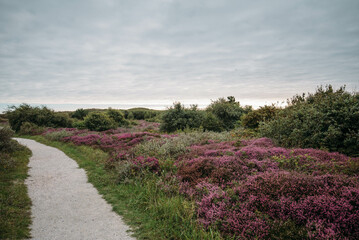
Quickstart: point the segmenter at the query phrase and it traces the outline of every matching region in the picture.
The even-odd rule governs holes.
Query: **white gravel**
[[[32,201],[32,219],[31,234],[34,239],[68,239],[102,239],[106,240],[117,239],[133,239],[128,232],[129,228],[116,213],[112,211],[112,207],[102,198],[92,184],[88,183],[87,177],[85,171],[79,168],[76,162],[72,159],[68,157],[61,151],[55,148],[44,145],[32,140],[16,138],[18,142],[28,147],[33,152],[29,165],[29,176],[25,182],[28,188],[29,195]]]

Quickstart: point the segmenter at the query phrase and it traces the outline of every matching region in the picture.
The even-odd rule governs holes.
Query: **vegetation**
[[[163,114],[162,119],[161,130],[164,131],[169,132],[173,132],[179,130],[183,130],[187,128],[190,129],[197,129],[201,127],[203,122],[204,116],[203,112],[199,111],[195,105],[190,108],[189,109],[184,107],[181,103],[175,103],[173,107],[171,107]]]
[[[27,104],[22,104],[18,107],[14,106],[10,107],[6,114],[8,118],[11,128],[17,132],[20,131],[22,125],[27,122],[33,125],[44,127],[71,127],[72,122],[68,115],[64,113],[56,113],[52,110],[51,110],[46,107],[33,107]]]
[[[234,97],[230,95],[227,99],[227,100],[223,98],[219,98],[218,100],[214,101],[207,107],[206,111],[212,113],[218,120],[221,126],[221,129],[230,130],[235,128],[242,115],[245,113],[245,110],[241,107],[239,102],[236,102]]]
[[[269,106],[259,107],[259,109],[251,111],[247,114],[242,117],[242,125],[247,128],[256,129],[258,128],[260,123],[263,122],[267,122],[274,118],[280,109],[272,105],[273,106]]]
[[[279,112],[275,118],[268,122],[262,124],[259,130],[261,135],[267,137],[271,138],[277,143],[285,147],[296,147],[309,148],[326,149],[330,151],[336,151],[355,156],[359,154],[359,94],[353,94],[346,92],[344,86],[335,91],[330,85],[325,88],[321,87],[313,94],[295,96],[288,102],[288,106]]]
[[[79,109],[78,109],[71,114],[71,117],[74,118],[78,119],[79,120],[84,120],[84,118],[88,115],[89,111],[90,110],[85,110],[81,108]]]
[[[116,124],[118,126],[124,126],[128,125],[128,122],[126,121],[122,112],[118,110],[116,110],[109,108],[106,113]]]
[[[289,149],[278,147],[268,138],[252,139],[242,139],[243,132],[191,132],[172,135],[144,132],[119,133],[116,129],[103,132],[94,132],[72,129],[54,130],[50,129],[42,135],[47,139],[57,140],[64,143],[47,142],[65,149],[69,147],[75,151],[86,148],[88,152],[102,150],[107,153],[97,165],[104,171],[92,171],[102,176],[112,176],[112,180],[107,182],[98,177],[94,178],[95,186],[99,185],[100,190],[119,213],[123,214],[135,228],[137,236],[141,238],[186,239],[294,239],[341,239],[345,238],[354,239],[359,237],[358,227],[359,213],[358,194],[359,158],[353,158],[337,153],[331,153],[320,150],[295,148]],[[120,191],[121,195],[111,194],[107,191]],[[46,142],[45,138],[37,138]],[[121,189],[127,189],[124,193]]]
[[[30,231],[29,226],[31,222],[30,210],[31,202],[27,194],[27,189],[24,182],[27,176],[28,167],[27,166],[29,158],[31,154],[30,150],[22,146],[12,139],[13,133],[9,128],[2,128],[0,131],[0,217],[0,239],[22,239],[30,237]]]
[[[85,125],[87,129],[97,131],[102,131],[115,128],[117,127],[116,122],[111,118],[107,115],[103,113],[97,112],[92,112],[87,116],[85,117],[84,121],[84,125]]]
[[[129,179],[125,182],[118,183],[121,177],[120,173],[124,169],[109,168],[108,153],[84,145],[76,146],[72,144],[50,141],[41,136],[35,136],[31,138],[51,146],[56,147],[63,151],[70,157],[76,160],[80,167],[86,170],[89,180],[113,207],[114,211],[123,216],[125,220],[136,231],[134,236],[140,239],[222,239],[217,231],[204,231],[196,222],[196,215],[194,203],[177,194],[175,195],[169,195],[159,186],[160,180],[159,175],[151,173],[150,170],[143,169],[144,173],[140,176]]]

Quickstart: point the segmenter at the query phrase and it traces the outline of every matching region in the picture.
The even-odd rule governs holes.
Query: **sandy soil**
[[[116,213],[112,211],[112,207],[102,198],[92,184],[88,183],[87,177],[84,170],[79,168],[76,162],[72,159],[68,157],[61,151],[55,148],[49,147],[32,140],[16,138],[17,141],[31,149],[33,155],[30,160],[29,167],[29,176],[26,181],[30,198],[31,198],[33,205],[31,209],[33,222],[31,228],[31,232],[33,239],[100,239],[108,240],[115,239],[133,239],[128,232],[129,227],[124,224],[120,217]]]

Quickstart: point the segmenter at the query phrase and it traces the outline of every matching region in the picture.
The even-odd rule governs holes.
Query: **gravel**
[[[68,157],[61,151],[55,148],[44,145],[32,140],[16,138],[18,142],[28,147],[33,153],[29,163],[29,176],[25,182],[28,188],[29,195],[32,201],[32,219],[31,234],[34,239],[104,239],[108,240],[115,239],[120,240],[135,239],[130,236],[129,227],[125,225],[120,216],[113,212],[111,207],[99,194],[92,184],[88,183],[87,177],[85,171],[79,168],[76,162],[72,159]]]

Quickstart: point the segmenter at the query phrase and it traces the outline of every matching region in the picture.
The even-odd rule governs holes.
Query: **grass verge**
[[[17,151],[11,153],[6,160],[3,154],[2,162],[0,170],[0,239],[22,239],[30,237],[30,231],[29,227],[31,223],[31,214],[30,210],[31,206],[31,201],[28,195],[26,186],[25,186],[24,182],[28,175],[27,174],[28,169],[27,165],[32,152],[24,147],[19,146]],[[17,142],[13,141],[13,144],[18,144]]]
[[[113,210],[122,216],[127,224],[131,226],[134,232],[134,236],[139,239],[222,239],[219,233],[211,230],[205,231],[196,223],[196,215],[194,203],[189,201],[178,195],[169,196],[157,186],[157,175],[146,175],[142,178],[135,179],[131,182],[118,184],[118,174],[113,170],[105,170],[104,163],[108,157],[107,153],[100,150],[85,146],[76,146],[72,144],[54,141],[50,141],[41,136],[26,136],[29,138],[50,146],[58,148],[71,158],[77,161],[78,165],[86,170],[89,182],[93,184],[108,203],[113,206]]]

